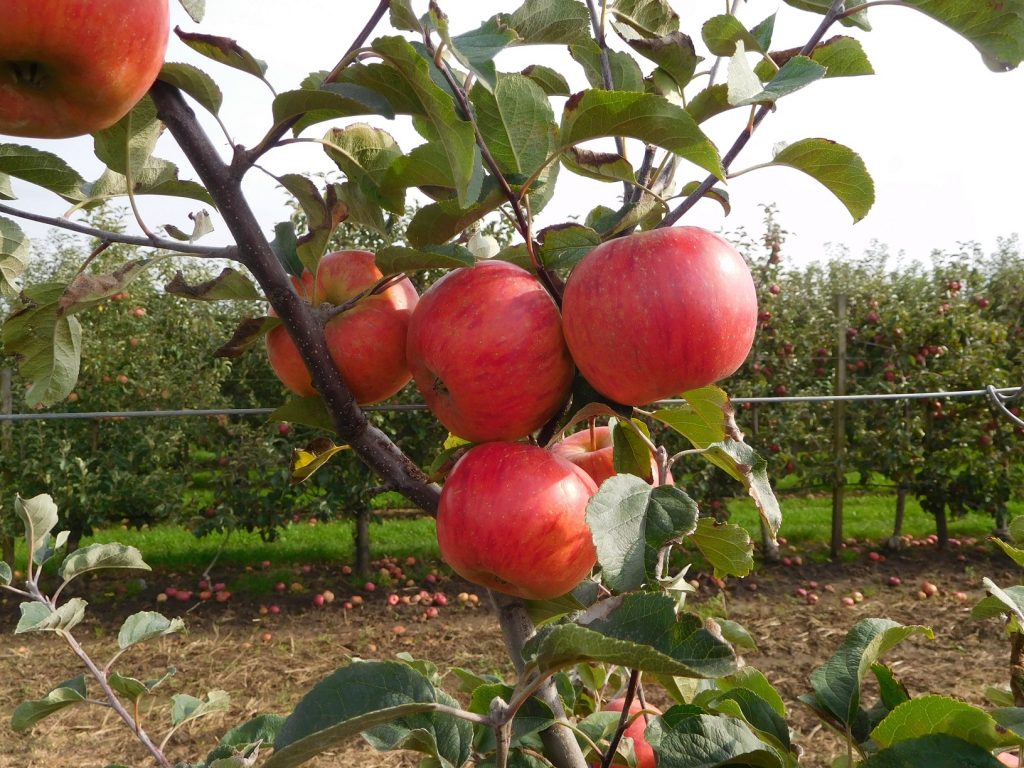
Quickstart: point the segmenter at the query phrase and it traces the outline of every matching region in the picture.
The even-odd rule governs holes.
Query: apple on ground
[[[329,352],[356,401],[362,405],[378,402],[396,394],[411,378],[406,359],[406,341],[409,319],[418,300],[415,288],[406,277],[381,293],[363,298],[340,314],[335,315],[327,321],[324,331]],[[321,259],[315,276],[306,269],[301,279],[293,278],[293,283],[300,296],[317,308],[324,304],[341,306],[376,284],[383,277],[370,251],[344,250],[327,254]],[[269,362],[276,375],[289,390],[302,397],[317,395],[310,374],[295,344],[282,325],[267,333],[266,344]]]
[[[562,332],[562,321],[554,301],[537,279],[524,269],[505,261],[489,261],[452,271],[433,284],[422,296],[409,324],[408,361],[417,386],[433,414],[452,433],[471,442],[514,440],[532,433],[557,414],[568,398],[575,371]]]
[[[551,445],[549,449],[552,453],[566,459],[584,470],[599,487],[606,479],[616,474],[613,461],[614,448],[612,428],[606,425],[588,427],[574,433]],[[652,455],[651,460],[651,478],[656,479],[658,475],[657,463]],[[671,483],[671,475],[665,481]]]
[[[533,600],[551,599],[571,591],[590,571],[596,563],[596,550],[585,518],[587,502],[597,489],[595,482],[578,466],[541,448],[524,443],[492,442],[472,447],[456,464],[442,489],[436,525],[441,557],[460,575],[470,581],[507,594]]]
[[[653,749],[646,740],[645,735],[647,723],[643,715],[638,715],[643,709],[638,699],[634,698],[630,705],[629,714],[635,717],[625,730],[622,736],[632,739],[634,752],[636,759],[636,768],[655,768],[656,760]],[[622,712],[625,702],[625,698],[617,698],[610,701],[604,706],[603,711],[610,712]],[[612,761],[611,766],[618,768],[626,765],[620,761]],[[656,708],[648,707],[648,709],[660,714]]]
[[[163,65],[169,34],[169,0],[106,0],[100,4],[92,0],[4,0],[0,28],[0,134],[39,138],[64,138],[94,133],[110,126],[125,116],[150,88]]]
[[[562,310],[566,342],[582,375],[600,393],[622,404],[642,405],[711,384],[732,374],[744,361],[752,345],[758,317],[756,292],[750,271],[742,257],[729,243],[711,232],[697,227],[673,227],[642,232],[606,241],[588,253],[571,272],[565,288]]]

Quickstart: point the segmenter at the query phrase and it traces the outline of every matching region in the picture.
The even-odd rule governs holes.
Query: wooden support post
[[[0,560],[7,563],[14,569],[14,551],[15,547],[14,528],[14,516],[13,507],[5,511],[4,502],[13,503],[8,497],[9,489],[0,484],[0,543]],[[12,382],[12,368],[2,368],[0,372],[0,413],[10,415],[13,411]],[[0,455],[9,458],[13,450],[13,424],[9,421],[2,421],[0,425]]]
[[[845,480],[846,428],[845,419],[845,402],[837,399],[833,406],[833,494],[830,554],[833,559],[838,558],[843,544],[843,500]],[[844,293],[836,296],[836,366],[835,395],[846,395],[847,334],[847,297]]]

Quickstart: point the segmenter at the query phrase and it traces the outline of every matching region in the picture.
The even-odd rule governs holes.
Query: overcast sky
[[[742,226],[752,233],[760,232],[761,204],[777,203],[780,223],[791,232],[784,253],[796,264],[822,257],[829,243],[845,244],[856,255],[877,239],[908,258],[925,258],[933,248],[953,248],[958,241],[978,240],[990,251],[997,238],[1021,231],[1024,109],[1024,75],[1020,70],[1003,74],[989,72],[970,43],[913,10],[883,5],[870,11],[874,32],[841,29],[861,39],[878,75],[822,81],[781,101],[733,166],[734,171],[769,160],[774,143],[810,137],[833,138],[860,153],[876,182],[876,204],[865,220],[854,226],[845,208],[813,180],[791,169],[768,169],[738,177],[728,184],[734,212],[727,219],[716,203],[702,202],[682,222],[727,231]],[[332,68],[377,3],[372,0],[300,0],[284,5],[273,0],[210,0],[204,24],[196,26],[172,0],[173,21],[187,30],[230,36],[269,64],[268,77],[278,91],[293,89],[308,71]],[[252,146],[269,126],[270,94],[261,83],[195,55],[172,37],[168,61],[191,61],[215,77],[226,94],[222,116],[236,142]],[[775,2],[751,0],[741,6],[741,19],[751,26],[778,9],[774,49],[800,46],[821,18]],[[541,217],[541,226],[583,215],[597,203],[613,205],[621,186],[574,180]],[[586,87],[564,49],[531,47],[501,54],[498,68],[510,72],[537,60],[559,68],[575,87]],[[252,173],[246,190],[268,232],[286,215],[285,196],[266,175]],[[310,146],[279,149],[265,158],[266,167],[275,172],[331,169],[321,151]],[[442,1],[456,31],[468,30],[498,10],[513,10],[519,3]],[[101,171],[86,139],[34,143],[64,156],[89,179]],[[152,198],[142,204],[149,225],[172,223],[187,228],[187,213],[201,204]],[[703,125],[724,154],[746,117],[745,109],[742,114],[717,116]],[[18,206],[56,215],[68,207],[51,195],[17,183]],[[407,150],[418,141],[407,121],[378,121]],[[677,3],[679,9],[697,6],[701,19],[724,8],[723,0]],[[196,178],[170,142],[165,140],[157,153],[180,162],[183,177]],[[219,230],[208,242],[227,242],[223,226],[215,220]],[[221,148],[228,148],[222,134],[211,124],[210,129]],[[309,136],[321,136],[326,124],[308,130]],[[34,238],[41,229],[22,224]],[[562,172],[559,187],[572,175]],[[683,30],[694,32],[684,16]]]

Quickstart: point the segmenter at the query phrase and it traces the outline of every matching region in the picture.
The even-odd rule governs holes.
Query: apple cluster
[[[648,231],[610,240],[588,252],[568,276],[561,309],[535,275],[509,262],[488,259],[446,274],[419,297],[406,278],[379,293],[362,295],[382,278],[369,251],[342,251],[324,256],[315,276],[308,272],[292,282],[302,297],[316,307],[327,307],[325,334],[330,353],[358,403],[367,404],[391,397],[412,378],[431,411],[452,434],[474,444],[458,461],[446,480],[438,508],[437,533],[442,557],[462,577],[492,589],[528,599],[549,599],[567,593],[593,569],[597,556],[585,515],[587,503],[603,481],[614,474],[612,432],[606,425],[579,432],[546,449],[522,441],[563,412],[578,372],[606,399],[637,407],[711,384],[735,372],[748,354],[758,322],[756,295],[751,273],[741,255],[721,237],[694,226]],[[311,379],[291,338],[279,326],[266,339],[271,365],[284,384],[301,397],[316,394]]]

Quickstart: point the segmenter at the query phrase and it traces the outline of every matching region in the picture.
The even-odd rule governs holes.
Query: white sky
[[[734,213],[726,219],[716,202],[702,202],[681,222],[729,231],[743,225],[752,235],[761,232],[761,203],[778,203],[780,224],[790,232],[784,255],[800,264],[822,256],[828,242],[845,244],[857,255],[876,239],[911,258],[925,258],[933,248],[952,248],[960,241],[977,240],[990,250],[998,237],[1020,232],[1024,159],[1021,137],[1024,126],[1024,72],[996,74],[986,69],[972,45],[930,19],[908,9],[881,5],[870,12],[875,31],[832,30],[861,37],[877,76],[826,80],[781,100],[734,165],[734,171],[769,159],[774,143],[818,136],[840,141],[861,154],[876,183],[876,204],[865,220],[854,226],[845,208],[813,180],[792,169],[766,169],[734,179],[729,185]],[[230,36],[269,64],[268,77],[279,91],[293,89],[310,70],[331,69],[376,5],[375,0],[299,0],[285,4],[271,0],[210,0],[204,24],[195,26],[172,0],[172,21],[187,30]],[[226,94],[222,116],[236,142],[252,146],[269,126],[270,94],[260,82],[195,55],[173,37],[168,61],[191,61],[215,77]],[[542,226],[583,215],[596,204],[614,205],[622,186],[578,180],[563,170],[556,199],[538,221]],[[801,46],[821,18],[775,2],[751,0],[741,7],[741,19],[751,26],[778,9],[774,49]],[[575,87],[586,87],[575,63],[560,49],[531,47],[501,54],[498,69],[513,72],[534,61],[557,67]],[[254,171],[245,188],[268,233],[286,215],[285,196],[268,177]],[[327,170],[332,167],[319,149],[309,146],[278,149],[264,159],[273,172]],[[456,32],[472,28],[498,10],[512,10],[519,4],[480,0],[471,2],[442,2]],[[33,143],[65,157],[88,178],[95,178],[102,169],[91,153],[90,139]],[[143,213],[151,227],[171,222],[188,229],[186,214],[202,204],[143,198]],[[16,181],[16,206],[56,216],[68,207],[53,196]],[[703,126],[724,154],[746,117],[746,109],[713,118]],[[378,121],[407,150],[418,141],[406,120]],[[678,9],[697,6],[700,20],[723,9],[723,0],[676,3]],[[196,178],[170,141],[163,142],[157,153],[178,162],[184,178]],[[203,242],[227,243],[227,232],[215,216],[218,232]],[[210,132],[226,153],[227,143],[211,120]],[[28,234],[37,238],[43,230],[21,221]],[[327,123],[308,130],[307,136],[321,136]],[[683,31],[696,31],[683,15]],[[693,179],[704,175],[692,166]],[[417,11],[427,3],[413,0]]]

